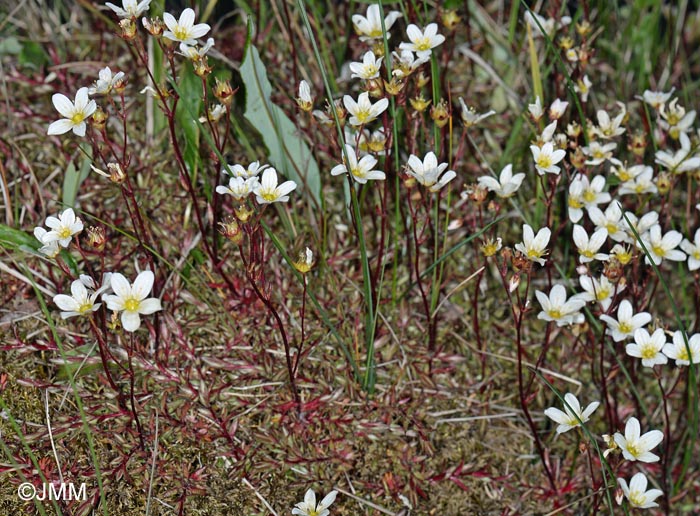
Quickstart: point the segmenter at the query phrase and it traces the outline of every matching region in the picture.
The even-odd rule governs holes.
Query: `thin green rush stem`
[[[352,208],[355,220],[361,261],[366,309],[365,310],[365,341],[367,354],[365,374],[362,383],[362,388],[371,394],[374,389],[375,360],[374,353],[374,338],[375,320],[373,290],[363,227],[356,189],[352,179],[347,174],[346,179],[350,188]],[[343,132],[333,100],[333,96],[328,77],[306,10],[306,0],[297,0],[302,20],[306,29],[322,76],[327,97],[336,127],[338,140],[342,147],[343,159],[349,164]]]

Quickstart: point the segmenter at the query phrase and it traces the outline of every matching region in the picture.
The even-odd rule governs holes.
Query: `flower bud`
[[[215,82],[214,95],[220,102],[226,106],[230,106],[232,102],[235,92],[228,81],[221,81],[217,78]]]
[[[102,110],[102,109],[99,105],[91,117],[91,122],[94,128],[98,130],[101,130],[105,128],[106,122],[108,118],[108,114]]]
[[[643,157],[645,150],[647,146],[646,133],[635,133],[631,138],[631,140],[628,146],[629,150],[634,154],[639,157]]]
[[[450,114],[446,102],[442,98],[439,103],[431,108],[431,117],[436,125],[441,128],[445,126],[448,122],[450,118]]]
[[[394,76],[390,82],[384,81],[384,88],[386,92],[390,95],[394,96],[399,94],[404,86],[404,82]]]
[[[421,94],[420,96],[410,99],[409,98],[410,103],[414,110],[418,112],[423,112],[431,104],[431,100],[425,100]]]
[[[300,253],[298,261],[293,262],[293,266],[302,274],[306,274],[310,271],[314,264],[313,256],[313,252],[307,247],[305,251]]]
[[[671,179],[668,173],[666,171],[659,173],[656,180],[656,184],[659,194],[666,195],[670,191],[672,184]]]
[[[126,175],[121,166],[117,163],[110,163],[107,165],[110,175],[110,180],[116,184],[122,184],[126,179]]]
[[[235,209],[235,213],[236,217],[240,222],[245,223],[247,222],[254,212],[253,209],[247,207],[247,206],[243,204]]]
[[[121,37],[125,40],[129,41],[134,39],[136,35],[136,25],[131,18],[125,18],[120,20],[119,24],[121,29]]]
[[[206,56],[202,56],[200,59],[193,63],[194,67],[194,72],[198,77],[204,78],[212,72],[212,68],[208,66],[208,60]]]
[[[226,238],[231,241],[235,244],[239,244],[242,240],[243,236],[243,233],[240,226],[234,218],[230,217],[223,221],[219,222],[220,228],[220,233]]]
[[[461,23],[462,19],[461,18],[454,9],[449,9],[442,12],[441,20],[443,25],[448,31],[452,31],[456,29],[457,25]]]
[[[99,252],[103,251],[106,241],[106,236],[104,227],[92,226],[88,228],[88,237],[87,241],[88,245],[96,251]]]
[[[148,19],[144,17],[142,20],[142,23],[144,27],[152,36],[157,37],[161,36],[164,30],[164,24],[161,19],[157,18]]]

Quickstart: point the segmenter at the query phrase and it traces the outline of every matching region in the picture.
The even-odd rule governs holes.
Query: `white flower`
[[[410,50],[416,53],[420,57],[430,56],[432,49],[440,45],[445,41],[445,37],[437,33],[438,27],[437,23],[429,23],[422,32],[415,24],[409,24],[406,30],[410,43],[402,42],[399,47],[402,50]]]
[[[260,165],[259,161],[254,161],[245,168],[241,164],[227,165],[222,169],[222,173],[227,173],[233,177],[240,177],[245,179],[258,176],[264,170],[270,166],[266,164]]]
[[[658,223],[659,214],[654,210],[648,212],[638,219],[634,213],[628,211],[625,214],[629,222],[629,226],[625,220],[625,230],[627,234],[626,242],[632,244],[636,242],[636,238],[632,228],[639,235],[642,240],[648,239],[648,233],[651,228]]]
[[[174,16],[169,13],[163,13],[163,20],[168,29],[162,33],[164,37],[174,41],[178,41],[190,45],[195,45],[197,39],[202,37],[208,33],[210,29],[209,24],[194,24],[195,18],[195,12],[190,8],[186,8],[181,14],[179,20],[175,20]]]
[[[417,180],[421,184],[427,187],[432,192],[436,192],[457,176],[453,170],[449,170],[442,174],[449,165],[446,163],[438,164],[436,155],[432,151],[427,153],[423,161],[415,155],[411,154],[408,161],[408,167],[407,172]]]
[[[247,178],[239,177],[231,177],[228,186],[220,185],[216,187],[216,192],[220,194],[228,194],[239,200],[243,199],[256,189],[260,184],[259,180],[257,176]]]
[[[200,117],[199,119],[200,123],[204,123],[208,120],[212,122],[218,122],[225,113],[226,115],[226,107],[222,104],[217,104],[214,106],[210,107],[207,113],[207,117]]]
[[[550,105],[549,111],[549,115],[550,119],[555,120],[559,119],[565,112],[567,108],[569,103],[558,98]]]
[[[687,239],[683,239],[680,245],[681,249],[688,255],[688,267],[691,272],[700,268],[700,228],[695,233],[693,243]]]
[[[539,138],[540,142],[543,143],[549,142],[553,140],[555,129],[556,131],[558,121],[554,119],[554,121],[547,125],[542,132]]]
[[[612,120],[605,110],[598,110],[597,113],[598,126],[591,128],[594,134],[603,139],[609,139],[623,134],[626,130],[621,125],[627,113],[624,104],[617,102],[618,106],[621,108],[621,112]]]
[[[626,288],[624,284],[620,283],[614,284],[610,282],[606,276],[602,275],[597,279],[587,275],[580,275],[579,282],[584,291],[576,295],[577,298],[587,302],[599,302],[604,312],[607,311],[611,304],[614,296],[620,293]]]
[[[622,478],[617,478],[618,483],[628,501],[629,505],[632,507],[644,509],[658,507],[658,505],[654,500],[664,493],[658,489],[651,489],[647,491],[647,487],[648,481],[644,473],[638,472],[632,478],[628,487],[626,480]]]
[[[551,407],[545,410],[544,414],[559,425],[556,431],[560,434],[577,427],[588,421],[590,416],[597,408],[601,403],[596,401],[589,404],[585,410],[581,411],[581,406],[576,396],[571,393],[567,393],[564,397],[565,402],[564,407],[564,411]]]
[[[429,61],[431,56],[425,55],[414,56],[414,53],[410,50],[401,50],[400,54],[396,52],[391,53],[395,60],[394,65],[395,67],[392,71],[392,75],[401,78],[408,76],[421,65]]]
[[[593,166],[601,164],[605,161],[612,159],[612,151],[617,147],[616,143],[612,142],[602,145],[596,141],[592,141],[589,145],[581,148],[584,155],[591,157],[587,161],[586,159],[585,164]]]
[[[605,177],[601,176],[595,176],[592,181],[582,174],[577,174],[572,181],[569,187],[568,206],[568,211],[569,217],[572,222],[578,222],[583,216],[583,208],[588,208],[595,207],[599,204],[609,202],[611,198],[610,194],[602,191],[605,187],[606,183]]]
[[[545,18],[538,14],[528,10],[525,14],[525,21],[532,27],[535,36],[542,36],[544,33],[551,37],[558,28],[565,26],[571,23],[571,18],[568,16],[562,16],[558,23],[554,18]]]
[[[617,320],[608,315],[601,315],[600,320],[606,323],[608,327],[605,334],[611,335],[615,342],[619,342],[633,337],[636,330],[651,322],[652,318],[648,312],[633,313],[632,304],[626,299],[621,301],[617,311]]]
[[[608,236],[616,242],[621,242],[626,241],[627,236],[625,230],[626,226],[625,222],[622,218],[622,212],[618,202],[613,202],[608,206],[604,212],[595,206],[588,208],[588,216],[595,225],[597,229],[603,228],[607,229]]]
[[[58,135],[63,134],[71,130],[78,136],[85,136],[86,130],[86,124],[85,120],[91,116],[97,108],[95,100],[89,100],[87,87],[83,87],[78,90],[75,98],[75,102],[71,102],[69,98],[62,94],[54,94],[52,97],[52,102],[55,108],[64,118],[51,123],[47,132],[48,135]]]
[[[660,150],[655,153],[655,162],[663,167],[667,168],[671,172],[677,174],[684,172],[691,171],[700,168],[700,157],[691,157],[692,151],[690,140],[686,133],[681,133],[680,138],[681,148],[673,154]]]
[[[643,164],[627,167],[626,164],[619,163],[619,164],[611,166],[610,170],[622,183],[632,180],[639,175],[644,171],[648,169],[653,171],[652,167],[647,166]]]
[[[116,15],[121,18],[136,18],[148,10],[151,0],[143,0],[137,3],[137,0],[122,0],[122,8],[108,2],[105,5],[115,12]]]
[[[686,257],[684,253],[677,249],[683,238],[682,234],[677,231],[671,230],[662,236],[660,225],[656,224],[650,228],[649,232],[643,239],[644,246],[649,254],[645,259],[646,264],[650,264],[649,258],[650,256],[655,265],[660,265],[663,259],[674,261],[684,261]]]
[[[51,216],[47,218],[45,224],[52,230],[45,233],[42,238],[42,242],[46,244],[57,241],[63,247],[68,247],[71,241],[73,236],[81,232],[84,226],[82,220],[76,217],[72,208],[68,208],[56,217]]]
[[[157,298],[148,298],[154,282],[153,271],[141,271],[132,285],[121,273],[112,273],[110,283],[114,294],[102,296],[109,310],[121,312],[121,320],[123,328],[129,332],[135,332],[140,326],[140,314],[147,315],[162,310],[161,301]]]
[[[60,248],[57,241],[55,240],[45,243],[43,239],[47,232],[46,228],[40,227],[36,227],[33,233],[36,239],[44,245],[37,250],[44,255],[49,258],[54,258],[60,253]]]
[[[619,432],[614,434],[614,442],[621,448],[624,458],[631,461],[638,461],[648,463],[660,461],[657,455],[650,453],[650,450],[657,446],[663,439],[663,433],[658,430],[653,430],[641,435],[640,425],[638,420],[632,416],[626,423],[624,436]]]
[[[478,184],[484,188],[494,192],[501,198],[507,198],[512,196],[520,187],[525,177],[525,173],[520,173],[513,175],[512,170],[512,164],[507,164],[502,170],[498,180],[490,176],[482,176],[478,178]]]
[[[98,292],[89,293],[86,287],[79,278],[71,283],[71,295],[59,294],[53,297],[54,303],[62,310],[61,315],[63,319],[84,314],[98,310],[101,305],[100,303],[95,304],[95,302]]]
[[[673,337],[673,343],[666,343],[661,351],[669,358],[675,360],[676,366],[689,366],[691,363],[696,364],[700,363],[700,334],[693,334],[688,340],[688,347],[690,350],[690,357],[682,331],[675,331]]]
[[[634,170],[632,179],[623,182],[618,190],[618,195],[623,195],[632,194],[641,195],[647,193],[657,193],[658,190],[653,181],[653,171],[652,167],[642,165],[641,172],[638,167],[633,167],[627,170],[630,171]]]
[[[581,94],[581,101],[586,102],[591,89],[592,83],[586,74],[582,79],[577,80],[577,84],[573,86],[575,91]]]
[[[337,491],[333,490],[320,501],[317,506],[316,501],[316,496],[313,490],[309,488],[304,497],[304,501],[299,503],[293,508],[292,513],[293,515],[306,516],[327,516],[331,513],[327,508],[334,502],[337,495]]]
[[[353,98],[348,95],[343,96],[343,102],[348,112],[352,115],[349,120],[349,124],[356,126],[362,126],[376,119],[380,114],[386,110],[389,104],[388,99],[384,98],[379,100],[374,104],[371,103],[368,92],[364,92],[359,95],[357,103]]]
[[[541,265],[544,265],[546,260],[543,257],[547,252],[546,248],[549,242],[551,231],[548,227],[541,228],[535,237],[532,227],[527,224],[523,224],[523,242],[515,245],[515,249],[519,251],[530,261],[535,261]]]
[[[372,169],[377,163],[377,159],[371,155],[366,155],[358,161],[355,149],[349,144],[345,144],[345,154],[343,157],[343,164],[336,165],[331,171],[331,175],[335,176],[350,172],[349,173],[359,184],[364,184],[369,180],[384,180],[385,176],[384,172]]]
[[[461,117],[463,122],[466,127],[471,127],[477,125],[481,121],[486,118],[496,113],[495,111],[491,110],[485,113],[480,114],[476,112],[474,108],[468,107],[463,99],[460,96],[459,100],[461,108]]]
[[[546,142],[541,148],[535,145],[531,145],[530,147],[537,171],[540,175],[544,175],[545,173],[560,174],[560,167],[556,166],[556,164],[563,160],[567,152],[561,149],[554,150],[553,142]]]
[[[543,109],[541,100],[539,96],[537,96],[534,103],[528,105],[528,110],[534,121],[539,121],[543,115]]]
[[[352,73],[351,78],[359,78],[367,80],[379,77],[379,71],[381,66],[382,58],[377,59],[373,51],[369,50],[364,54],[362,62],[351,62],[349,66]]]
[[[555,322],[560,327],[572,324],[579,324],[584,322],[584,316],[580,312],[581,308],[585,305],[585,301],[575,296],[568,300],[565,288],[561,285],[557,284],[552,287],[549,296],[538,290],[534,293],[543,310],[538,315],[538,319]]]
[[[674,86],[670,91],[666,93],[658,91],[645,90],[642,97],[637,96],[636,98],[639,98],[654,108],[654,109],[659,110],[663,104],[665,104],[671,96],[675,90]]]
[[[608,254],[598,252],[607,239],[608,234],[606,228],[601,228],[596,231],[589,237],[586,231],[582,226],[575,224],[573,230],[573,240],[579,253],[579,263],[587,263],[595,260],[604,261],[608,259]]]
[[[277,171],[271,167],[265,169],[259,184],[255,186],[253,192],[256,196],[256,201],[260,204],[267,204],[275,202],[287,202],[289,199],[288,194],[292,191],[296,189],[297,185],[294,181],[289,180],[283,183],[278,186],[278,182]]]
[[[663,329],[656,329],[651,336],[647,330],[642,327],[634,331],[634,344],[627,344],[625,349],[627,354],[633,357],[641,358],[643,367],[653,367],[658,364],[663,364],[667,363],[667,356],[661,352],[667,342]]]
[[[380,8],[378,4],[372,4],[368,7],[366,17],[358,14],[352,15],[352,22],[356,31],[359,35],[361,41],[368,41],[383,38]],[[387,40],[390,36],[389,31],[397,19],[401,17],[401,13],[397,11],[391,11],[384,17],[384,26],[386,30],[386,34]]]
[[[310,111],[313,107],[313,99],[311,95],[310,87],[307,81],[303,80],[299,83],[298,93],[298,97],[296,101],[300,108],[305,111]]]
[[[101,94],[109,94],[114,86],[123,80],[125,76],[124,72],[118,72],[113,75],[109,66],[99,70],[98,79],[93,86],[89,88],[88,92],[90,95]]]
[[[213,47],[215,43],[213,38],[208,38],[205,44],[201,46],[196,46],[196,41],[195,44],[190,44],[183,42],[180,45],[180,53],[189,59],[193,61],[200,61],[209,51]]]
[[[679,138],[681,133],[687,133],[691,128],[696,116],[696,111],[692,110],[688,112],[681,106],[677,106],[678,98],[674,98],[666,110],[666,105],[662,105],[659,112],[661,119],[659,123],[660,127],[668,132],[671,137],[675,139]]]

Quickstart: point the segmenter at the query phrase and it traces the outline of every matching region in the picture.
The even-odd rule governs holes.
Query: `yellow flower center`
[[[676,360],[684,360],[689,361],[689,355],[684,345],[677,353],[677,357]]]
[[[550,156],[548,155],[540,154],[540,155],[537,160],[537,164],[540,168],[547,169],[551,167],[552,165],[552,160]]]
[[[351,173],[354,177],[358,178],[362,178],[366,177],[366,172],[360,167],[353,167],[355,168],[351,168]]]
[[[381,28],[375,28],[368,33],[368,36],[371,38],[378,38],[383,36],[383,32],[382,32]]]
[[[589,203],[594,201],[596,197],[596,192],[592,190],[588,189],[590,190],[586,190],[583,194],[583,198],[586,202],[590,202]]]
[[[58,232],[59,238],[62,239],[68,238],[72,236],[72,235],[71,231],[69,227],[62,227]]]
[[[132,297],[127,299],[124,302],[124,310],[128,312],[137,312],[140,304],[140,301],[137,299]]]
[[[583,256],[587,258],[592,258],[595,256],[595,252],[591,250],[587,249],[583,249],[585,250],[580,250],[579,253]]]
[[[583,203],[581,202],[580,198],[576,197],[569,197],[568,201],[568,205],[569,207],[579,209],[583,207]]]
[[[77,112],[76,112],[71,116],[70,120],[72,124],[77,125],[83,122],[85,118],[85,116],[83,112],[79,111]]]
[[[417,51],[423,51],[430,50],[431,48],[431,43],[429,38],[425,37],[418,39],[414,44],[415,47]]]
[[[370,111],[368,110],[359,110],[355,115],[360,125],[370,121]]]
[[[83,303],[78,307],[77,312],[81,314],[88,312],[92,309],[93,305],[93,303],[87,301]]]
[[[607,230],[609,235],[613,235],[618,232],[618,228],[616,224],[612,222],[608,222],[605,226]]]
[[[629,181],[629,180],[633,179],[632,175],[629,173],[627,169],[620,169],[617,173],[618,178],[623,182]]]
[[[647,500],[643,493],[638,491],[630,491],[628,498],[631,506],[636,507],[640,507],[646,504]]]
[[[666,251],[662,246],[658,245],[652,245],[651,247],[653,252],[658,256],[660,257],[664,257],[666,255]]]
[[[643,359],[651,359],[655,357],[657,353],[657,350],[651,345],[648,344],[641,347],[641,354]],[[639,452],[637,451],[633,453],[629,447],[631,453],[636,456]]]
[[[558,319],[562,317],[563,315],[563,313],[558,309],[551,309],[547,311],[547,313],[550,317],[554,319]]]
[[[600,149],[597,149],[592,152],[592,156],[596,159],[604,159],[606,155],[605,152]]]
[[[176,39],[177,39],[181,41],[185,41],[189,39],[189,33],[188,29],[179,25],[177,25],[174,30],[173,33]]]
[[[620,322],[619,325],[619,331],[622,333],[627,333],[631,332],[632,328],[632,326],[627,322]]]
[[[680,120],[678,115],[674,113],[668,115],[667,121],[670,126],[674,126],[677,125]]]
[[[596,293],[596,297],[597,301],[601,301],[607,299],[610,295],[610,289],[608,288],[599,288]]]
[[[543,252],[535,249],[528,249],[527,254],[528,258],[532,259],[533,258],[540,258],[543,254]]]
[[[697,249],[691,253],[692,257],[697,260],[700,260],[700,250]]]

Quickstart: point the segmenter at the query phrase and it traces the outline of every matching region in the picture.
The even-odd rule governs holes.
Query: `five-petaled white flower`
[[[581,308],[585,305],[585,301],[576,296],[568,300],[564,286],[558,284],[553,286],[548,297],[544,292],[538,290],[534,293],[543,310],[538,315],[538,319],[544,320],[550,322],[556,322],[558,327],[574,324],[579,324],[584,322],[584,316],[580,312]]]
[[[631,461],[637,461],[650,463],[659,461],[659,457],[649,451],[656,447],[662,441],[664,436],[662,432],[658,430],[652,430],[642,435],[641,436],[640,423],[635,417],[631,417],[626,423],[624,436],[618,432],[614,434],[614,441],[619,446],[623,453],[624,458]]]
[[[559,119],[565,112],[567,108],[569,103],[558,98],[550,105],[549,111],[549,115],[550,119],[555,120]]]
[[[409,24],[406,30],[410,42],[402,42],[398,48],[414,51],[420,58],[431,54],[432,49],[440,45],[445,41],[445,37],[437,33],[439,26],[435,23],[429,23],[422,32],[416,24]]]
[[[667,102],[675,90],[675,87],[671,87],[673,88],[668,92],[655,91],[649,90],[645,90],[642,97],[636,96],[639,98],[654,108],[654,109],[659,110],[663,104]]]
[[[598,252],[606,240],[608,235],[606,228],[601,228],[597,230],[589,237],[587,231],[581,226],[575,223],[573,230],[573,240],[579,253],[579,263],[587,263],[594,260],[603,261],[608,260],[608,254]]]
[[[566,151],[561,149],[554,150],[554,146],[552,142],[545,142],[541,148],[535,145],[531,145],[530,147],[537,171],[540,175],[544,175],[545,173],[560,174],[560,167],[556,166],[556,164],[563,160],[566,155]]]
[[[663,259],[674,261],[684,261],[686,257],[684,253],[677,249],[683,238],[682,234],[674,230],[669,231],[662,237],[660,225],[656,224],[649,229],[648,234],[642,237],[644,246],[648,252],[648,256],[644,258],[646,263],[650,265],[650,256],[656,266],[660,265]]]
[[[377,58],[371,49],[364,54],[362,62],[351,62],[349,66],[352,73],[351,78],[359,78],[367,80],[379,77],[379,72],[383,57]]]
[[[71,102],[69,98],[62,94],[54,94],[52,97],[52,102],[55,108],[64,118],[51,123],[47,132],[48,135],[61,135],[71,130],[78,136],[85,136],[86,130],[86,120],[94,113],[97,108],[95,100],[89,100],[87,87],[81,87],[76,94],[75,102]]]
[[[446,163],[438,164],[436,155],[431,151],[429,151],[422,162],[419,157],[412,154],[409,158],[407,170],[408,174],[415,178],[419,183],[426,187],[432,192],[436,192],[457,176],[455,171],[449,170],[442,174],[449,165]]]
[[[535,261],[541,265],[544,265],[546,260],[542,257],[548,253],[546,249],[551,235],[551,230],[546,227],[540,229],[536,236],[531,226],[523,224],[523,242],[515,244],[515,249],[519,251],[530,261]]]
[[[410,50],[401,50],[400,53],[394,52],[392,54],[395,60],[394,63],[394,68],[391,75],[401,78],[408,76],[421,65],[429,61],[430,57],[429,55],[418,56],[414,56],[414,53]]]
[[[651,322],[652,318],[648,312],[641,312],[634,315],[632,304],[626,299],[621,301],[617,310],[617,320],[608,315],[601,315],[600,319],[608,325],[606,333],[611,336],[616,343],[633,337],[636,330]]]
[[[82,315],[98,310],[102,303],[94,303],[101,290],[90,292],[86,287],[82,279],[76,279],[71,284],[71,295],[59,294],[53,297],[54,303],[62,310],[61,315],[62,319],[66,319],[70,317]],[[94,286],[94,282],[91,284]]]
[[[667,342],[663,329],[657,328],[651,336],[645,328],[640,328],[634,331],[634,343],[627,344],[625,349],[627,354],[633,357],[641,358],[643,367],[655,367],[653,366],[667,363],[667,356],[661,352]]]
[[[590,80],[587,75],[584,75],[583,78],[578,80],[574,87],[575,91],[581,94],[581,100],[586,103],[590,90],[593,84]]]
[[[293,508],[292,513],[293,515],[306,516],[328,516],[331,512],[327,509],[335,500],[337,495],[337,491],[333,490],[320,501],[317,506],[315,492],[311,489],[309,489],[304,496],[304,501],[299,503]]]
[[[226,173],[234,177],[240,177],[245,179],[258,176],[264,170],[270,166],[266,164],[262,165],[261,166],[259,161],[254,161],[246,168],[239,164],[233,164],[235,165],[228,164],[222,168],[222,173]]]
[[[354,126],[362,126],[376,119],[380,114],[386,110],[389,104],[388,99],[384,98],[380,99],[374,104],[370,101],[368,92],[364,92],[359,95],[357,103],[350,95],[343,96],[343,102],[348,112],[352,115],[349,120],[349,123]]]
[[[564,407],[564,411],[551,407],[545,410],[544,414],[559,425],[556,431],[560,434],[577,427],[588,421],[590,416],[597,408],[601,404],[598,401],[592,402],[582,412],[581,406],[576,396],[571,393],[567,393],[564,397],[565,402]]]
[[[680,245],[681,249],[688,255],[688,267],[691,272],[700,268],[700,228],[695,233],[693,242],[687,239],[683,240]]]
[[[213,38],[208,38],[205,44],[200,46],[184,43],[184,42],[180,44],[180,53],[192,61],[197,62],[201,60],[208,53],[210,49],[214,46],[215,42]]]
[[[195,12],[190,8],[186,8],[181,14],[178,21],[169,13],[163,13],[163,20],[168,29],[162,33],[164,37],[174,41],[178,41],[190,45],[195,45],[197,39],[202,37],[208,33],[210,29],[209,24],[194,24],[195,18]]]
[[[364,184],[369,180],[385,180],[385,173],[378,170],[372,170],[378,161],[373,155],[366,155],[358,161],[355,149],[349,144],[345,144],[345,153],[343,156],[343,163],[335,166],[331,171],[331,175],[335,176],[350,172],[349,173],[359,184]]]
[[[98,78],[94,85],[89,88],[88,92],[90,95],[101,94],[109,94],[114,87],[122,81],[125,76],[124,72],[118,72],[114,75],[109,67],[105,67],[99,71]]]
[[[586,159],[585,164],[593,166],[602,164],[604,161],[613,159],[612,151],[618,146],[614,141],[603,145],[596,141],[592,141],[589,145],[581,148],[584,155],[591,157],[587,161]]]
[[[598,302],[604,311],[607,311],[611,304],[614,296],[622,291],[627,287],[623,282],[613,283],[604,275],[601,275],[599,279],[586,275],[579,275],[579,283],[584,290],[575,297],[582,299],[586,302]]]
[[[644,473],[638,472],[631,478],[629,486],[624,478],[617,478],[618,483],[626,499],[631,507],[643,509],[658,507],[658,505],[654,500],[663,495],[663,491],[656,489],[647,490],[648,481]]]
[[[382,38],[383,36],[380,8],[378,4],[370,4],[367,10],[366,17],[359,14],[352,15],[352,22],[356,31],[359,35],[361,41],[370,41]],[[386,31],[387,40],[390,36],[389,31],[397,19],[401,17],[401,13],[397,11],[390,11],[384,18],[384,27]]]
[[[663,347],[662,352],[669,358],[675,360],[676,366],[689,366],[691,363],[696,364],[700,363],[700,334],[693,334],[688,340],[686,349],[686,343],[683,332],[679,330],[673,333],[673,343],[668,343]],[[690,356],[688,353],[688,348],[690,351]]]
[[[520,173],[513,175],[512,170],[512,164],[507,164],[502,170],[498,179],[498,180],[490,176],[482,176],[478,178],[478,183],[480,186],[496,193],[496,195],[502,198],[507,198],[512,196],[520,187],[525,177],[525,173]]]
[[[260,183],[257,176],[253,176],[248,178],[238,177],[231,177],[229,180],[228,186],[220,185],[216,187],[216,192],[220,194],[227,194],[232,196],[236,199],[240,200],[246,197],[258,187]]]
[[[608,113],[603,110],[598,110],[597,113],[598,126],[593,126],[592,132],[600,138],[605,139],[609,139],[620,135],[625,132],[625,128],[621,126],[627,114],[624,104],[619,102],[617,103],[621,110],[621,111],[615,118],[611,119]]]
[[[288,194],[292,191],[296,189],[297,185],[294,181],[288,180],[278,186],[278,181],[277,172],[274,168],[270,167],[263,172],[262,177],[259,184],[255,186],[253,192],[256,196],[256,201],[260,204],[267,204],[275,202],[287,202],[289,199]]]
[[[681,148],[672,153],[661,150],[657,151],[655,155],[655,162],[660,165],[666,168],[671,172],[675,174],[680,174],[684,172],[692,171],[700,168],[700,156],[693,156],[693,151],[689,137],[685,133],[681,133],[679,137]]]
[[[45,223],[51,230],[42,235],[42,242],[46,244],[57,241],[63,247],[68,247],[73,236],[83,230],[83,224],[82,220],[76,217],[72,208],[68,208],[56,217],[50,216],[47,218]]]
[[[109,2],[108,1],[105,5],[115,12],[116,15],[121,18],[136,18],[148,10],[152,0],[143,0],[137,3],[137,0],[122,0],[122,6],[121,8]]]
[[[102,296],[108,309],[117,312],[121,312],[121,320],[123,328],[129,332],[135,332],[140,326],[140,314],[147,315],[162,310],[161,301],[157,298],[148,298],[154,283],[154,274],[150,271],[141,271],[132,285],[121,273],[112,273],[110,283],[114,294]]]

